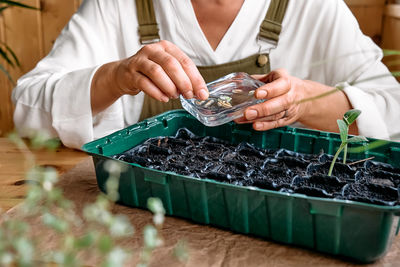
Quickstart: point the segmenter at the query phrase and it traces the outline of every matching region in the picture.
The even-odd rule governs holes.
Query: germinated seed
[[[250,96],[254,95],[255,91],[256,90],[252,90],[248,92],[249,97]]]
[[[204,105],[205,108],[207,108],[211,106],[215,101],[212,99],[211,99],[207,101]]]
[[[231,91],[234,93],[237,94],[243,93],[243,90],[239,89],[235,89]]]
[[[222,101],[229,102],[233,99],[231,97],[223,95],[224,96],[220,96],[218,100],[218,101]]]
[[[198,105],[203,105],[205,101],[206,102],[205,100],[200,101],[202,100],[197,100],[194,102]]]
[[[218,106],[225,108],[230,108],[233,106],[228,102],[224,101],[220,101],[219,99],[218,104]]]

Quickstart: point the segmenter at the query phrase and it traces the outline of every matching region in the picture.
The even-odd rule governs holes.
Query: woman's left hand
[[[255,95],[256,99],[268,99],[264,102],[247,108],[244,113],[244,116],[236,120],[237,123],[253,123],[253,128],[259,131],[263,131],[288,125],[300,120],[307,110],[307,106],[309,102],[299,103],[299,100],[306,99],[306,92],[307,82],[289,75],[285,69],[278,69],[265,76],[258,75],[254,75],[254,77],[266,83],[266,84],[256,90]]]

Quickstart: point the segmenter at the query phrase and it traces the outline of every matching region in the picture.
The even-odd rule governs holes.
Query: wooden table
[[[0,138],[0,207],[3,211],[11,208],[23,201],[26,192],[25,175],[28,168],[23,151],[19,150],[16,145],[6,138]],[[51,166],[57,169],[60,174],[64,173],[72,168],[81,161],[89,157],[88,155],[83,152],[63,147],[61,147],[55,151],[52,152],[44,150],[36,151],[33,152],[35,156],[37,164],[41,166]]]

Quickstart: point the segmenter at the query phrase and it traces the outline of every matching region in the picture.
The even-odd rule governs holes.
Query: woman
[[[187,98],[207,99],[208,95],[205,83],[230,72],[243,70],[268,83],[256,91],[256,97],[269,99],[263,103],[249,108],[237,123],[253,123],[254,129],[262,131],[295,123],[311,128],[330,131],[337,131],[336,121],[350,108],[362,109],[362,113],[350,133],[388,139],[393,133],[400,132],[399,114],[400,104],[399,85],[380,61],[382,54],[369,38],[362,34],[355,19],[341,0],[298,0],[294,1],[276,0],[158,0],[121,0],[117,1],[99,0],[86,0],[57,40],[50,54],[40,62],[35,69],[20,79],[13,93],[13,99],[16,105],[14,120],[17,128],[22,132],[24,128],[47,129],[53,136],[58,136],[66,146],[78,148],[84,143],[103,136],[145,118],[166,110],[179,107],[176,100],[180,94]],[[296,101],[328,92],[339,84],[344,90],[325,97],[300,104]],[[382,77],[362,82],[372,76]]]

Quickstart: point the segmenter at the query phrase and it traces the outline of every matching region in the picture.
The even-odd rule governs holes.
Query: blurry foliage
[[[3,42],[0,42],[0,58],[5,61],[7,65],[11,66],[12,68],[16,67],[20,67],[20,63],[17,57],[13,51],[8,45]],[[17,1],[7,0],[0,0],[0,16],[3,12],[3,11],[11,7],[16,7],[30,9],[37,10],[37,8],[23,4]],[[2,64],[0,64],[0,71],[1,71],[6,75],[10,82],[14,83],[10,74],[7,70],[5,66]]]
[[[26,174],[26,180],[30,181],[26,199],[11,218],[7,213],[0,214],[0,266],[45,266],[55,264],[61,266],[83,266],[85,255],[89,255],[97,261],[96,266],[112,267],[126,265],[134,256],[139,262],[138,266],[147,266],[151,259],[152,252],[163,244],[160,232],[164,220],[165,212],[162,202],[157,198],[148,198],[148,208],[153,214],[153,224],[146,225],[143,231],[144,243],[142,249],[137,254],[119,245],[121,241],[131,238],[134,234],[134,228],[126,215],[112,213],[112,207],[119,197],[118,193],[119,177],[126,167],[117,161],[106,161],[105,170],[110,174],[106,184],[106,194],[100,193],[94,203],[87,203],[82,211],[77,211],[73,202],[65,198],[61,188],[57,188],[58,174],[54,168],[34,166],[34,157],[25,142],[15,134],[10,134],[10,138],[18,147],[33,167]],[[28,222],[33,219],[40,220],[41,227],[56,240],[58,244],[45,252],[41,246],[43,237],[36,235]],[[30,142],[37,148],[55,148],[55,142],[35,133]],[[179,242],[174,252],[178,259],[184,261],[187,257],[184,244]]]

